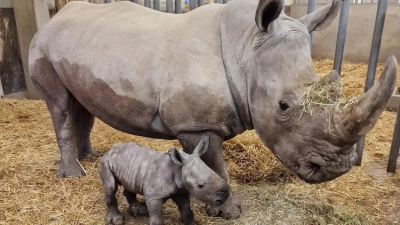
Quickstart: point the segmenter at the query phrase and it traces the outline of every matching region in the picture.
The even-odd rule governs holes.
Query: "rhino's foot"
[[[231,192],[231,194],[225,203],[219,206],[206,205],[206,211],[208,216],[215,217],[221,217],[225,219],[230,220],[239,218],[242,212],[240,199],[237,199]]]
[[[136,205],[131,206],[133,207],[128,207],[128,210],[127,210],[129,214],[133,217],[141,216],[145,216],[149,214],[148,211],[147,206],[143,204],[139,203]]]
[[[111,224],[116,225],[120,225],[124,224],[124,215],[120,212],[110,212],[110,211],[106,214],[105,219],[105,223],[106,225]]]
[[[72,178],[79,177],[86,175],[86,174],[83,168],[79,163],[79,162],[75,160],[74,162],[70,164],[66,164],[60,163],[57,173],[57,177],[59,178],[74,177]]]
[[[98,157],[100,155],[99,151],[96,150],[92,148],[90,148],[90,149],[79,153],[78,157],[79,161],[86,159],[88,157]]]

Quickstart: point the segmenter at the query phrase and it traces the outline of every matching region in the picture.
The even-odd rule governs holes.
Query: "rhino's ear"
[[[260,30],[265,31],[267,31],[269,24],[273,21],[278,18],[280,14],[282,9],[282,5],[281,0],[260,0],[256,12],[255,18],[256,24]]]
[[[305,23],[308,28],[309,32],[322,30],[329,26],[336,17],[340,10],[342,0],[333,0],[331,5],[327,5],[309,14],[304,16],[299,19],[301,22]]]
[[[168,153],[172,161],[173,162],[178,165],[182,165],[184,161],[185,157],[185,154],[182,152],[181,152],[175,148],[173,148],[169,150]]]
[[[195,154],[201,157],[208,149],[210,140],[210,137],[205,135],[203,135],[201,140],[194,150],[192,154]]]

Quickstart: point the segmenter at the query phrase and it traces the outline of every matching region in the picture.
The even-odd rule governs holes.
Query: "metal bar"
[[[399,152],[400,142],[400,103],[398,108],[395,126],[393,135],[392,140],[387,168],[387,172],[395,173],[397,162]]]
[[[221,0],[214,0],[214,3],[221,3]]]
[[[189,9],[190,11],[195,9],[197,4],[197,0],[189,0]]]
[[[173,0],[166,0],[166,9],[167,13],[173,13]]]
[[[151,8],[151,0],[144,0],[144,6],[150,8]]]
[[[111,3],[113,1],[111,0],[105,0],[105,3]]]
[[[160,0],[153,0],[153,6],[154,10],[160,11]]]
[[[285,0],[281,0],[282,4],[282,10],[284,13],[285,7]]]
[[[225,4],[229,2],[231,0],[223,0],[223,4]]]
[[[316,0],[309,0],[308,3],[307,15],[308,14],[309,14],[315,11],[316,7]],[[310,48],[312,48],[312,38],[313,40],[312,32],[310,32],[311,42]]]
[[[381,0],[378,2],[378,6],[374,30],[372,44],[370,54],[367,76],[365,87],[365,92],[369,90],[373,86],[374,82],[377,64],[380,48],[382,36],[383,28],[384,26],[387,7],[387,0]],[[365,141],[365,134],[356,145],[356,149],[358,156],[355,166],[361,166],[363,150]]]
[[[139,0],[135,0],[132,2],[139,4]]]
[[[175,0],[175,13],[178,14],[182,14],[182,4],[181,0]]]
[[[204,5],[204,0],[198,0],[198,5],[199,7]]]
[[[336,46],[334,65],[333,69],[337,71],[340,75],[341,69],[344,49],[346,34],[348,17],[350,5],[350,1],[346,0],[348,1],[343,1],[341,8],[339,24],[337,39]]]

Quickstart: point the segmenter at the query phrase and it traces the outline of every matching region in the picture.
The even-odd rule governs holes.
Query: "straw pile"
[[[360,101],[363,95],[354,96],[350,98],[341,96],[342,90],[342,84],[340,79],[333,79],[329,76],[324,76],[318,81],[310,82],[305,84],[306,88],[305,92],[298,101],[299,105],[303,107],[303,111],[307,113],[312,114],[314,109],[318,108],[322,108],[326,111],[335,109],[336,110],[341,111],[345,110],[349,111],[354,105]]]
[[[261,142],[254,131],[248,131],[224,143],[224,155],[227,162],[232,180],[233,189],[242,200],[244,212],[239,220],[231,221],[224,221],[218,218],[210,218],[205,215],[202,203],[193,200],[192,204],[198,224],[376,224],[400,222],[400,174],[385,174],[385,168],[388,157],[395,119],[395,113],[384,112],[374,128],[367,136],[362,167],[355,167],[348,173],[330,182],[317,185],[305,184],[284,167]],[[57,179],[55,175],[59,164],[60,156],[50,117],[43,101],[16,100],[0,99],[0,224],[103,224],[103,219],[106,211],[102,187],[97,171],[98,158],[90,158],[81,162],[88,175],[78,179]],[[115,143],[128,142],[135,142],[163,152],[174,146],[181,148],[178,141],[156,140],[129,135],[115,130],[96,119],[91,138],[95,148],[103,154]],[[343,96],[351,97],[363,94],[367,66],[363,64],[354,64],[344,63],[342,74]],[[168,201],[164,208],[166,224],[179,224],[179,214],[175,205]],[[332,61],[315,61],[315,66],[319,74],[324,75],[330,71],[333,65]],[[127,215],[127,224],[148,224],[148,218],[134,219]],[[121,211],[126,212],[126,202],[119,190],[118,195]],[[378,74],[382,69],[382,65],[378,65]]]

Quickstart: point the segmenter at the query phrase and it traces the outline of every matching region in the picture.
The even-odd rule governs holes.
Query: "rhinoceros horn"
[[[390,99],[396,85],[397,71],[397,61],[394,56],[390,56],[387,60],[383,71],[379,79],[364,95],[357,104],[353,106],[350,110],[342,110],[338,109],[333,115],[333,120],[338,133],[345,139],[353,141],[357,141],[361,136],[366,134],[373,128],[379,117],[386,107]]]

